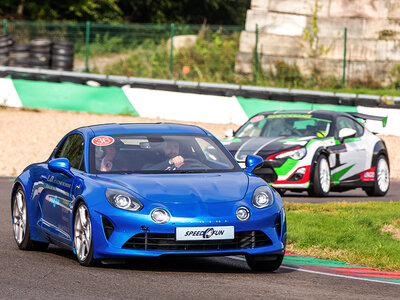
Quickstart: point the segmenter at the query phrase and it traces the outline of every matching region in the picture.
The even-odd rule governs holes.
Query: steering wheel
[[[192,158],[185,158],[184,160],[184,164],[182,165],[180,169],[186,170],[187,169],[210,169],[210,167],[200,161],[200,160]]]

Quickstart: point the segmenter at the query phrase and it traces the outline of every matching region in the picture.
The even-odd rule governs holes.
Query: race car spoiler
[[[360,118],[364,120],[372,120],[381,121],[383,127],[386,127],[387,121],[387,115],[386,117],[374,116],[360,113],[354,112],[349,112],[349,114],[356,118]]]

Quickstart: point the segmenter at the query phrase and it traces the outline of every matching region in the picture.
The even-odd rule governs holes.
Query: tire
[[[18,60],[26,59],[30,58],[30,52],[12,52],[9,54],[10,58]]]
[[[72,68],[73,66],[73,62],[71,61],[52,61],[51,66],[57,68]]]
[[[12,52],[25,52],[30,51],[30,45],[28,44],[14,44],[11,49]]]
[[[382,196],[386,195],[386,194],[389,189],[390,184],[389,169],[388,162],[386,156],[383,155],[379,155],[377,160],[376,167],[374,183],[373,187],[369,189],[365,189],[365,193],[366,192],[368,196]]]
[[[20,250],[46,250],[49,244],[44,242],[34,241],[30,239],[30,229],[28,215],[27,211],[26,198],[23,190],[20,186],[16,191],[13,196],[12,205],[12,217],[14,238]]]
[[[7,47],[2,47],[4,48],[0,48],[0,55],[9,55],[10,49]]]
[[[30,51],[33,53],[40,53],[49,54],[51,51],[51,47],[49,46],[43,47],[31,46]]]
[[[59,48],[61,49],[55,48],[53,46],[52,53],[54,55],[55,55],[71,56],[72,57],[74,53],[74,51],[70,49]]]
[[[0,48],[7,47],[11,46],[13,43],[13,41],[11,40],[7,40],[9,41],[0,41]]]
[[[324,155],[320,155],[317,160],[312,177],[312,181],[311,186],[308,192],[311,196],[316,196],[320,197],[328,195],[330,190],[330,168],[328,158]]]
[[[67,49],[72,50],[73,48],[73,44],[72,42],[64,41],[57,41],[53,43],[53,49]]]
[[[34,47],[50,47],[52,43],[50,40],[46,39],[42,39],[38,38],[40,39],[34,39],[30,41],[30,45]]]
[[[276,270],[281,266],[283,259],[284,255],[246,255],[246,260],[248,265],[253,271],[266,272],[272,272]]]
[[[74,221],[73,231],[74,237],[74,246],[78,262],[84,266],[92,266],[96,263],[93,254],[92,231],[91,221],[88,210],[86,206],[83,202],[80,202],[75,212]]]
[[[283,196],[285,194],[286,190],[284,189],[276,189],[276,191],[281,195],[279,196]]]
[[[0,38],[0,42],[12,40],[12,36],[8,35],[1,35]]]

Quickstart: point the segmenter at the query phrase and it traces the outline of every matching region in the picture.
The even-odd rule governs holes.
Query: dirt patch
[[[382,233],[390,233],[394,239],[399,240],[400,242],[400,228],[397,228],[390,224],[387,224],[381,229]]]
[[[33,109],[24,108],[20,109],[0,107],[0,152],[2,155],[0,159],[0,176],[15,176],[21,173],[26,166],[32,163],[46,160],[62,137],[68,132],[78,127],[106,123],[148,123],[165,122],[189,124],[196,125],[205,128],[218,138],[223,138],[226,130],[230,128],[237,130],[238,126],[233,124],[216,124],[196,122],[180,122],[161,119],[154,119],[116,115],[98,114],[79,112]],[[394,136],[381,136],[385,141],[388,148],[391,168],[391,178],[400,178],[400,156],[397,151],[400,147],[400,137]]]

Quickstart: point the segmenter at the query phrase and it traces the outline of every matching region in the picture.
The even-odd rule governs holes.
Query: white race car
[[[252,173],[261,177],[283,194],[286,190],[297,191],[307,190],[310,195],[319,196],[326,196],[331,191],[344,191],[360,187],[370,196],[384,196],[389,188],[389,161],[387,149],[383,140],[366,129],[358,119],[367,119],[380,120],[385,126],[387,118],[378,117],[354,113],[348,113],[332,111],[276,111],[257,114],[251,118],[230,137],[222,141],[225,146],[240,164],[244,166],[247,155],[254,154],[261,156],[264,160],[264,166]]]

